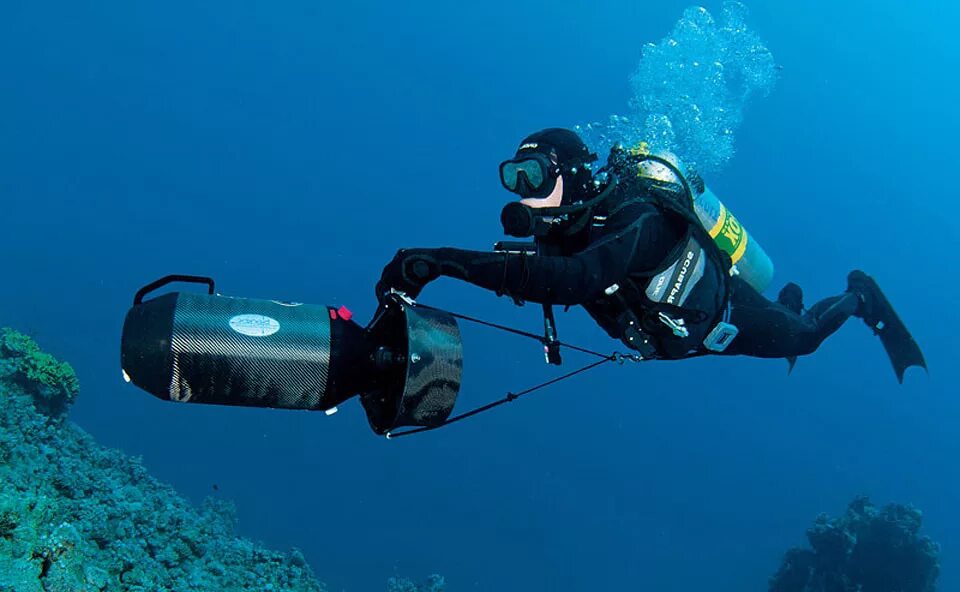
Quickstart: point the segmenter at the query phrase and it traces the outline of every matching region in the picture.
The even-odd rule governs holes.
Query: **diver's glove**
[[[399,249],[393,259],[384,267],[380,280],[376,286],[376,293],[378,301],[382,303],[384,298],[391,288],[403,292],[408,296],[415,299],[426,285],[440,276],[441,272],[441,265],[435,255],[436,249]]]

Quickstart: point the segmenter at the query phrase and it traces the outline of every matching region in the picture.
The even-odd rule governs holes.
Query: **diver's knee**
[[[801,342],[797,348],[796,356],[805,356],[810,355],[816,352],[819,348],[822,343],[822,340],[809,340]]]

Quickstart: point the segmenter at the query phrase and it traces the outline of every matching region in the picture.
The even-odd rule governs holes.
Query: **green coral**
[[[3,328],[0,332],[0,361],[5,362],[3,370],[8,374],[33,397],[38,410],[51,417],[57,418],[63,415],[75,399],[79,392],[79,381],[73,368],[69,363],[59,361],[51,355],[41,350],[35,340],[29,336],[9,328]]]
[[[7,504],[0,501],[0,539],[8,539],[12,537],[19,523],[19,514],[15,509]]]
[[[227,500],[211,499],[197,509],[170,487],[151,477],[138,459],[97,444],[92,437],[70,421],[50,421],[50,416],[40,413],[35,394],[22,375],[9,371],[17,359],[4,354],[0,361],[0,452],[6,449],[8,462],[0,463],[0,592],[142,592],[165,591],[188,592],[323,592],[325,586],[316,579],[301,552],[274,552],[237,535],[237,509]]]

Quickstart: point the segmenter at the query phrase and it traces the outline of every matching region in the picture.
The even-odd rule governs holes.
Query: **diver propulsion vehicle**
[[[445,423],[452,410],[459,391],[462,368],[462,345],[456,320],[444,311],[414,306],[398,296],[382,307],[368,326],[362,329],[352,321],[348,309],[299,303],[228,297],[216,293],[213,279],[197,276],[171,275],[151,283],[138,292],[124,322],[121,341],[121,364],[125,380],[161,399],[179,402],[324,411],[330,415],[346,400],[358,394],[373,432],[383,435],[399,427],[435,428]],[[147,299],[150,294],[176,281],[205,285],[208,293],[169,292]]]

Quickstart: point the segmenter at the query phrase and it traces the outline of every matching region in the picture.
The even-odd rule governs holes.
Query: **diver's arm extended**
[[[622,280],[630,269],[647,269],[657,265],[678,237],[667,221],[648,204],[625,208],[607,221],[607,231],[584,251],[568,256],[550,256],[463,250],[454,248],[402,250],[384,271],[379,290],[400,285],[417,294],[422,286],[440,276],[456,278],[493,291],[531,302],[574,305],[581,304],[599,296],[605,289]]]

